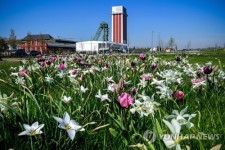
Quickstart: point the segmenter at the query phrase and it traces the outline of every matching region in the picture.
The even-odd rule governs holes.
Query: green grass
[[[17,67],[22,63],[18,61],[14,62],[7,62],[3,61],[1,62],[0,60],[0,73],[1,71],[0,75],[0,79],[4,79],[3,80],[10,78],[10,71],[11,73],[10,68],[13,67]],[[9,94],[11,91],[9,87],[7,86],[5,86],[5,84],[1,82],[0,83],[0,89],[1,89],[0,91],[3,93]]]

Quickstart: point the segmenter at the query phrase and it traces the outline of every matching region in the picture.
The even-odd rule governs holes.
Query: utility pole
[[[152,29],[152,48],[151,48],[153,52],[153,35],[154,31]]]

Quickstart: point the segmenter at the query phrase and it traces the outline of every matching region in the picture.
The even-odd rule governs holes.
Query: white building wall
[[[77,42],[76,45],[76,50],[77,52],[88,51],[93,51],[91,52],[95,51],[98,52],[98,48],[99,50],[98,45],[99,42],[97,41],[86,41],[84,42]]]
[[[106,50],[115,49],[121,50],[121,51],[125,49],[126,50],[127,50],[127,46],[129,45],[125,44],[111,42],[97,41],[85,41],[83,42],[77,42],[76,45],[76,51],[79,52],[95,52],[99,53],[97,52],[104,50],[102,51]],[[99,47],[100,45],[100,44],[104,47]]]

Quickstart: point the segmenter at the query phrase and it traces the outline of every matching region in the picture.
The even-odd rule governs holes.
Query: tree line
[[[10,49],[8,48],[15,49],[16,49],[17,45],[17,41],[18,42],[16,38],[15,31],[16,30],[12,29],[11,28],[10,33],[8,40],[7,38],[0,37],[0,50],[3,51]]]

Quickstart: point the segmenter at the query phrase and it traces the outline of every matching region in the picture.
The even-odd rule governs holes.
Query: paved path
[[[28,59],[26,58],[2,58],[2,62],[1,60],[0,63],[3,62],[8,62],[21,61],[25,59]]]

